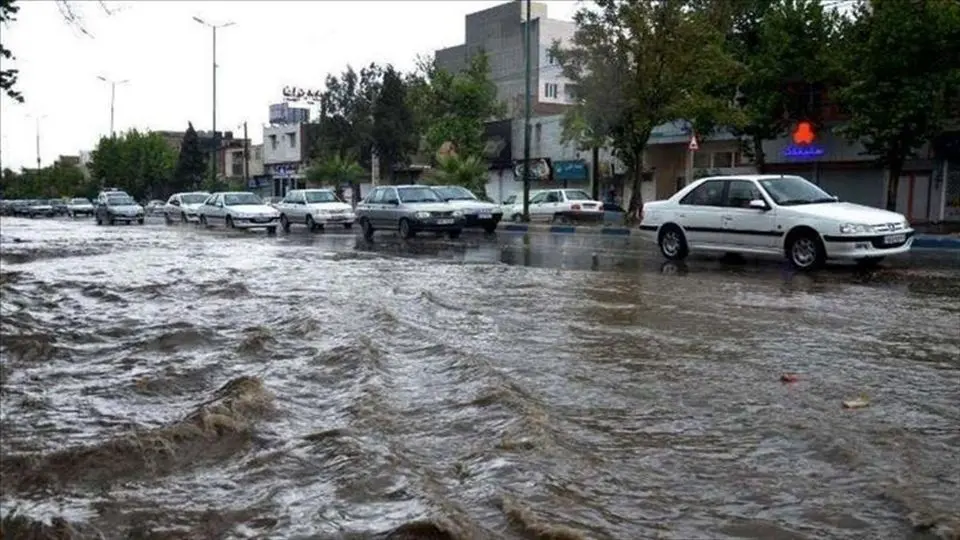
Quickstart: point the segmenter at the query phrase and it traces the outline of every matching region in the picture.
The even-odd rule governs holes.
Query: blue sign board
[[[553,161],[554,176],[554,180],[561,181],[583,181],[588,180],[589,176],[586,164],[584,160],[569,160],[565,161]]]

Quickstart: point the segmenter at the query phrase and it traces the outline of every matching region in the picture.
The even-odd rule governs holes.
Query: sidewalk
[[[639,229],[622,226],[570,225],[533,224],[511,223],[501,223],[498,227],[498,231],[502,232],[523,233],[540,233],[582,235],[636,236],[640,233]],[[960,250],[960,234],[918,234],[914,237],[913,248],[921,249],[954,250]]]

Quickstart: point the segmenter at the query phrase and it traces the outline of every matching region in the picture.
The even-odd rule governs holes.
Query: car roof
[[[711,176],[698,179],[698,181],[709,180],[749,180],[753,181],[772,180],[789,177],[793,178],[802,176],[794,174],[733,174],[731,175],[723,175]]]

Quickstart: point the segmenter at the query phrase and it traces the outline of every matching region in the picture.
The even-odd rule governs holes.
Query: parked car
[[[604,215],[602,203],[593,199],[584,191],[580,189],[555,189],[539,191],[535,194],[531,193],[529,204],[529,216],[531,221],[545,221],[565,223],[574,222],[599,222],[603,220]],[[522,200],[509,210],[512,221],[519,221],[522,217],[523,207]]]
[[[303,224],[310,230],[322,229],[327,225],[340,225],[348,229],[352,227],[355,220],[355,214],[352,206],[340,200],[331,189],[299,189],[289,191],[276,207],[280,214],[280,222],[283,230],[288,232],[292,223]]]
[[[189,192],[175,193],[170,197],[161,210],[168,225],[176,221],[180,221],[184,223],[199,221],[199,209],[209,197],[211,193],[204,191],[199,191],[195,192]]]
[[[119,190],[108,190],[100,193],[95,204],[94,213],[97,225],[107,224],[112,225],[118,222],[130,223],[135,222],[141,225],[144,223],[144,208],[140,205],[127,193]]]
[[[151,200],[144,206],[146,214],[150,215],[154,215],[162,213],[165,202],[161,200]]]
[[[15,200],[11,202],[9,210],[10,214],[8,215],[17,216],[29,216],[29,209],[32,201],[26,200]]]
[[[462,212],[443,201],[431,187],[420,185],[402,185],[400,186],[386,186],[374,188],[357,206],[356,217],[363,230],[364,239],[371,240],[376,230],[397,230],[402,238],[411,238],[421,231],[446,232],[451,239],[459,238],[465,223]]]
[[[67,215],[67,201],[64,199],[51,199],[47,202],[52,207],[54,216],[60,216]]]
[[[466,228],[476,227],[481,228],[488,233],[494,232],[504,213],[498,205],[481,200],[469,190],[461,186],[452,185],[450,186],[437,186],[433,188],[440,198],[463,213]]]
[[[52,217],[54,214],[53,206],[46,200],[30,200],[27,204],[25,215],[31,218],[34,218],[39,216],[46,217]]]
[[[263,198],[263,203],[276,209],[280,203],[283,199],[283,197],[273,196],[270,196]]]
[[[275,234],[279,219],[279,211],[265,204],[256,194],[248,192],[220,192],[211,194],[198,210],[200,223],[204,226],[216,226],[221,225],[228,228],[241,228],[245,229],[262,228],[266,229],[268,233]]]
[[[67,213],[72,218],[82,215],[92,217],[94,213],[94,207],[90,200],[85,198],[72,198],[67,205]]]
[[[796,269],[807,270],[818,268],[828,259],[854,260],[863,265],[874,265],[887,256],[910,251],[915,232],[902,214],[840,201],[814,184],[799,176],[773,175],[724,176],[699,179],[667,200],[645,203],[640,228],[658,243],[663,256],[672,260],[682,260],[691,251],[707,251],[752,254],[770,254],[784,256]]]

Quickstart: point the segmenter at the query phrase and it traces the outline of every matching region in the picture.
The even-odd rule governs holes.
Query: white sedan
[[[531,192],[529,202],[529,215],[530,221],[544,221],[565,223],[572,221],[584,221],[599,222],[603,220],[604,215],[602,203],[593,199],[584,191],[580,189],[553,189]],[[523,209],[522,194],[518,194],[516,204],[507,211],[511,221],[521,221]]]
[[[270,233],[275,233],[279,220],[279,213],[273,208],[264,204],[256,194],[248,192],[222,192],[211,194],[198,211],[200,224],[206,227],[220,225],[229,228],[241,228],[245,229],[264,228]]]
[[[173,194],[168,200],[162,209],[166,223],[169,224],[178,221],[185,223],[199,220],[199,209],[210,196],[209,192],[201,191],[196,192],[185,192]]]
[[[898,213],[840,201],[802,177],[779,175],[748,175],[704,178],[689,185],[667,200],[644,204],[640,229],[657,242],[663,255],[670,260],[682,260],[692,250],[748,254],[771,254],[785,256],[794,267],[804,270],[818,268],[828,259],[852,260],[864,265],[874,265],[887,256],[908,252],[912,246],[914,232],[906,218]]]
[[[309,230],[323,229],[327,225],[340,225],[348,229],[352,227],[355,220],[355,215],[352,206],[340,200],[331,189],[301,189],[289,191],[285,197],[275,206],[280,213],[280,223],[284,230],[288,232],[292,223],[304,224]]]

